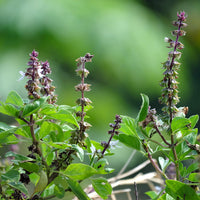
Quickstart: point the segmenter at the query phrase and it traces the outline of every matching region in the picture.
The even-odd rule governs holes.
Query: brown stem
[[[154,127],[157,132],[160,136],[164,142],[164,143],[168,145],[168,147],[172,146],[170,145],[172,144],[168,143],[158,128],[156,124],[157,123],[154,123]]]
[[[143,143],[143,147],[147,154],[149,159],[156,171],[162,175],[165,179],[168,179],[166,175],[164,173],[154,161],[151,154],[150,154],[147,144],[143,142],[142,145]]]

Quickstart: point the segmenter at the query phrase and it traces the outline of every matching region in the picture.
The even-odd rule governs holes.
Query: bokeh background
[[[200,81],[199,77],[200,71],[200,0],[117,0],[61,0],[57,1],[43,0],[0,0],[0,101],[5,99],[10,90],[15,90],[26,98],[26,92],[24,88],[26,80],[17,81],[20,77],[19,71],[25,71],[29,57],[29,53],[34,49],[39,52],[39,59],[43,61],[48,60],[53,72],[51,77],[54,81],[59,104],[67,104],[73,106],[80,94],[74,91],[74,86],[80,82],[75,72],[76,66],[75,59],[89,52],[94,55],[93,62],[86,65],[90,73],[86,83],[92,84],[92,90],[87,95],[93,102],[94,109],[87,113],[91,116],[88,120],[93,126],[88,133],[92,139],[100,141],[107,140],[108,123],[113,122],[115,114],[127,115],[135,117],[141,105],[140,93],[146,93],[150,98],[151,107],[161,108],[158,102],[161,89],[158,82],[162,79],[162,62],[166,61],[168,50],[164,41],[164,37],[171,37],[170,31],[174,29],[171,22],[176,19],[176,12],[184,10],[188,15],[188,27],[186,28],[187,34],[181,41],[185,46],[181,60],[182,64],[179,77],[181,102],[179,106],[189,106],[189,115],[200,113]],[[116,155],[110,159],[110,166],[118,171],[123,165],[133,151],[121,145],[121,147],[115,150]],[[138,153],[128,167],[132,168],[145,159]],[[12,120],[0,114],[1,121]]]

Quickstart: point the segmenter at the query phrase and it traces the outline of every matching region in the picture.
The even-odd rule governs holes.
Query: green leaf
[[[190,120],[186,118],[180,117],[176,117],[172,120],[171,129],[172,127],[172,132],[178,131],[182,129],[185,130],[186,130],[189,128],[186,126],[190,124]]]
[[[3,131],[0,132],[0,144],[5,142],[6,141],[5,138],[6,140],[9,136],[13,135],[18,128],[16,127],[14,127],[7,130]]]
[[[79,127],[79,125],[76,119],[70,111],[66,110],[59,110],[55,113],[47,115],[51,118],[56,119],[58,120],[67,122],[73,124],[78,127]]]
[[[142,100],[142,104],[140,110],[136,119],[137,119],[137,122],[141,122],[141,121],[145,120],[146,117],[148,113],[149,103],[149,99],[147,95],[143,94],[141,94]]]
[[[19,190],[23,193],[27,195],[28,195],[28,192],[25,186],[20,182],[10,182],[7,184],[14,188]]]
[[[19,166],[23,168],[24,169],[29,172],[33,172],[38,173],[39,171],[39,165],[34,163],[28,162],[23,162],[19,163]]]
[[[83,180],[98,173],[97,170],[90,166],[85,164],[79,163],[76,163],[69,165],[65,171],[64,170],[64,174],[68,177],[73,179],[74,180]]]
[[[13,104],[14,105],[19,106],[23,106],[24,104],[24,103],[21,97],[17,92],[13,91],[11,91],[8,95],[6,100],[5,103]]]
[[[197,182],[200,183],[200,174],[198,173],[191,173],[188,178],[189,180],[189,181],[193,182]]]
[[[166,161],[163,157],[159,157],[158,160],[162,170],[164,170],[169,162],[169,161],[167,158]]]
[[[136,130],[135,119],[132,118],[127,116],[121,116],[122,118],[121,128],[119,130],[124,133],[128,135],[135,135],[137,134]]]
[[[53,142],[63,142],[64,138],[64,135],[61,127],[57,124],[50,122],[44,121],[42,124],[40,129],[38,133],[39,135],[39,139],[41,139],[47,136],[48,135],[50,135]]]
[[[84,159],[84,150],[80,147],[78,145],[72,144],[72,149],[76,150],[78,158],[79,158],[82,163]]]
[[[200,199],[196,193],[194,189],[191,188],[191,187],[184,183],[178,181],[172,180],[166,180],[166,192],[174,198],[177,199],[177,197],[179,197],[185,200],[198,200]]]
[[[45,104],[48,97],[42,97],[39,99],[34,101],[34,102],[26,104],[23,110],[22,116],[24,117],[29,116],[34,113],[36,112]]]
[[[193,163],[187,168],[187,174],[189,174],[194,171],[198,169],[199,169],[199,163],[197,162]]]
[[[12,162],[17,163],[23,161],[32,161],[34,160],[30,158],[22,155],[20,154],[15,153],[11,151],[10,151],[6,153],[5,156],[6,157],[15,157],[15,159],[11,161],[14,161]]]
[[[14,105],[10,104],[6,104],[2,102],[1,101],[0,112],[1,113],[2,113],[6,115],[14,117],[18,117],[19,113],[19,111]]]
[[[107,199],[109,194],[110,196],[112,192],[112,188],[111,186],[105,178],[94,178],[96,179],[91,179],[92,183],[92,185],[94,189],[99,195],[101,198],[106,199]]]
[[[24,137],[31,138],[30,127],[28,126],[22,126],[24,127],[18,128],[15,132],[15,134],[20,135]]]
[[[2,180],[9,181],[18,182],[20,178],[20,174],[19,173],[17,170],[12,169],[6,172],[6,173],[1,175]]]
[[[147,194],[151,199],[155,199],[158,195],[155,191],[149,191],[144,193]]]
[[[79,198],[77,199],[84,200],[90,200],[90,199],[87,195],[83,190],[78,182],[70,178],[68,178],[67,181],[69,185],[69,186],[74,194]]]
[[[191,125],[192,130],[196,125],[199,119],[199,116],[198,115],[194,115],[189,118]]]
[[[119,138],[118,136],[119,141],[126,145],[127,146],[137,150],[140,150],[141,148],[140,140],[135,136],[131,135],[121,134],[119,134]]]
[[[168,194],[164,193],[166,194],[164,194],[158,199],[154,199],[157,200],[178,200],[176,199],[175,199]]]

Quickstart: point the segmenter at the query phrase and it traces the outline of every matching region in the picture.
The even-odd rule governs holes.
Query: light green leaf
[[[200,199],[196,193],[194,189],[193,189],[188,185],[184,183],[178,181],[172,180],[166,180],[166,192],[174,198],[177,199],[177,197],[179,197],[185,200],[198,200]]]
[[[98,173],[97,170],[90,166],[85,164],[79,163],[75,163],[70,165],[69,165],[65,171],[64,172],[65,175],[70,178],[74,180],[83,180]]]
[[[188,178],[190,180],[188,181],[200,183],[200,174],[198,173],[191,173]]]
[[[5,142],[5,139],[10,136],[13,135],[18,128],[16,127],[14,127],[7,130],[3,131],[0,132],[0,144]]]
[[[188,129],[187,126],[188,125],[190,124],[190,120],[186,118],[180,117],[175,117],[172,121],[171,128],[173,132],[181,130],[181,129],[186,130]]]
[[[151,199],[155,199],[158,195],[155,191],[149,191],[144,193],[147,194]]]
[[[63,121],[76,125],[78,128],[79,126],[79,125],[76,119],[70,111],[66,110],[58,110],[56,113],[50,114],[48,116],[54,119],[61,120],[59,121]]]
[[[74,194],[79,198],[77,199],[84,200],[90,200],[90,199],[87,195],[83,190],[78,182],[70,178],[68,178],[67,181],[69,185],[69,186]]]
[[[169,162],[169,161],[167,158],[166,161],[163,157],[159,157],[158,160],[162,170],[164,170]]]
[[[22,116],[25,117],[30,115],[36,112],[46,103],[47,103],[46,101],[48,97],[41,97],[40,99],[36,100],[32,103],[30,103],[26,104],[23,110]]]
[[[137,150],[140,150],[141,148],[140,140],[135,136],[131,135],[121,134],[119,134],[119,138],[118,136],[119,141],[126,145],[127,146]]]
[[[23,106],[24,104],[24,103],[21,97],[17,92],[13,91],[11,91],[8,95],[6,100],[5,103],[13,104],[14,105],[19,106]]]
[[[198,115],[194,115],[189,118],[191,125],[190,125],[192,129],[194,128],[197,123],[199,119],[199,116]]]
[[[109,194],[110,196],[112,192],[112,188],[111,186],[105,178],[94,178],[96,179],[91,179],[92,183],[92,185],[94,189],[99,195],[101,198],[106,199],[107,199]]]
[[[141,121],[145,120],[146,117],[148,113],[149,103],[149,99],[147,95],[143,94],[141,94],[142,100],[142,104],[139,112],[137,118],[136,117],[137,122],[141,122]]]
[[[14,105],[10,104],[6,104],[2,102],[1,101],[0,112],[0,113],[10,116],[14,117],[18,117],[19,113],[19,111]]]
[[[136,130],[135,119],[132,118],[127,116],[121,116],[122,118],[121,128],[119,130],[124,133],[128,135],[133,135],[137,134]]]

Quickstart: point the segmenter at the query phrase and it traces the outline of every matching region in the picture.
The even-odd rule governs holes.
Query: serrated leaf
[[[69,186],[74,194],[79,198],[77,199],[84,200],[90,200],[90,199],[87,195],[83,190],[78,182],[70,178],[68,178],[67,181],[69,185]]]
[[[83,180],[98,173],[97,170],[90,166],[85,164],[79,163],[75,163],[70,165],[69,165],[65,171],[64,172],[65,175],[70,178],[74,180]]]
[[[79,158],[82,163],[84,159],[84,150],[80,147],[78,145],[72,144],[72,149],[76,150],[78,158]]]
[[[142,100],[142,104],[140,110],[136,119],[137,119],[137,122],[141,122],[141,121],[145,120],[146,117],[148,113],[149,103],[149,99],[147,95],[143,94],[141,94]]]
[[[5,103],[13,104],[14,105],[19,106],[23,106],[24,104],[23,100],[20,95],[16,92],[15,91],[11,91],[8,95],[6,100]]]
[[[191,188],[191,187],[184,183],[178,181],[172,180],[166,180],[166,192],[171,196],[176,199],[178,198],[176,197],[179,197],[185,200],[199,200],[199,198],[194,189]]]
[[[119,141],[126,145],[127,146],[137,150],[140,150],[141,149],[141,145],[140,141],[136,136],[123,134],[119,134],[119,138],[118,136]]]
[[[127,116],[121,116],[122,118],[121,128],[119,130],[124,133],[128,135],[133,135],[137,134],[136,130],[135,119],[132,118]]]
[[[96,179],[91,179],[92,183],[92,185],[94,189],[99,195],[101,198],[106,199],[107,199],[109,194],[110,196],[112,192],[112,188],[111,186],[105,178],[94,178]]]

